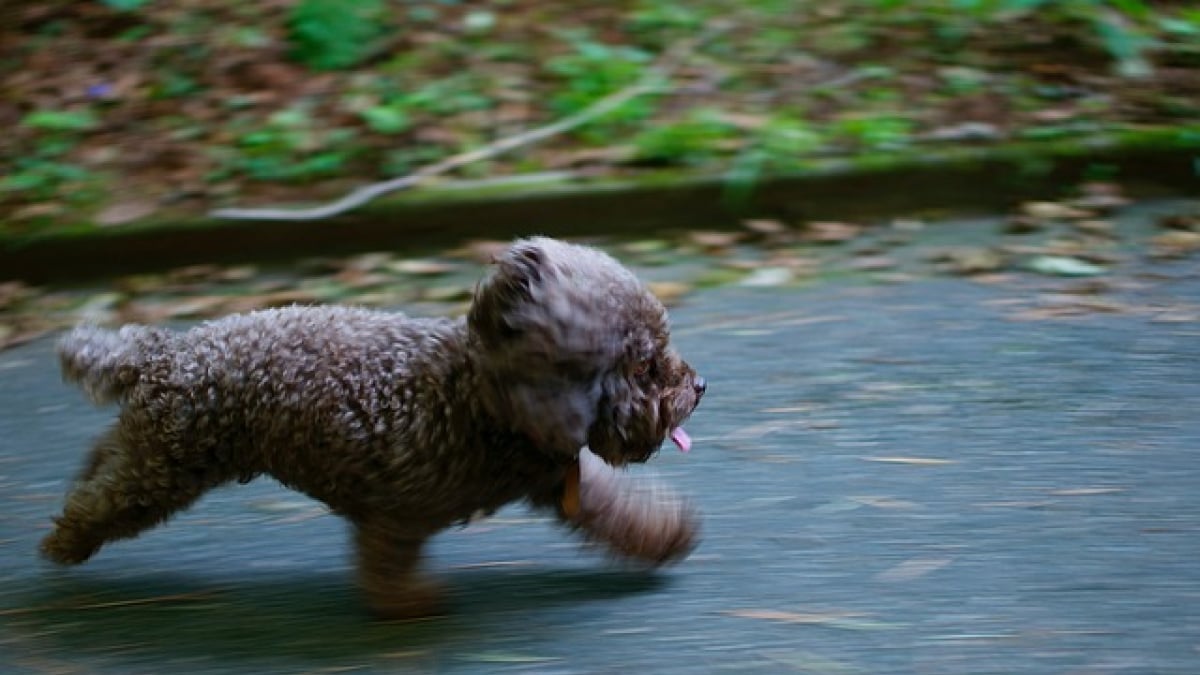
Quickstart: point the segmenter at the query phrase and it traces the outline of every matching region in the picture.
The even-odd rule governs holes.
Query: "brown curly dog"
[[[438,610],[438,590],[418,570],[422,544],[439,530],[520,499],[555,512],[562,521],[622,556],[656,565],[685,558],[696,543],[697,518],[685,501],[614,466],[647,460],[669,437],[685,451],[691,442],[680,426],[699,403],[706,383],[670,348],[665,308],[630,271],[599,250],[545,238],[515,241],[479,284],[469,314],[460,320],[411,318],[400,314],[339,307],[296,307],[231,316],[179,333],[156,327],[126,326],[114,331],[83,325],[64,336],[59,348],[64,377],[79,384],[96,403],[119,403],[119,419],[96,442],[40,550],[50,561],[81,564],[107,542],[134,536],[186,508],[212,487],[265,474],[327,505],[353,523],[360,584],[373,611],[384,617],[418,617]]]

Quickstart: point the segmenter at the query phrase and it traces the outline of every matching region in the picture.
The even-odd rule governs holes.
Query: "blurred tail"
[[[120,399],[136,384],[145,365],[150,349],[169,339],[169,333],[162,329],[136,325],[125,326],[116,331],[88,325],[73,328],[59,341],[58,348],[61,370],[66,381],[77,383],[96,404],[108,403]]]

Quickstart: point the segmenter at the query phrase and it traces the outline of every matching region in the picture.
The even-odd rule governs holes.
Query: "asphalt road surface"
[[[61,571],[39,561],[34,551],[88,442],[111,418],[59,381],[50,338],[0,354],[0,671],[7,673],[169,673],[508,672],[565,673],[1196,673],[1200,671],[1200,281],[1194,262],[1152,269],[1116,296],[1119,305],[1064,318],[1028,312],[1033,287],[938,278],[891,285],[846,280],[798,289],[728,288],[697,293],[672,313],[680,350],[708,377],[709,392],[689,427],[696,444],[689,455],[667,448],[646,467],[693,496],[705,514],[704,542],[690,560],[654,576],[621,569],[521,507],[437,538],[429,563],[452,590],[449,616],[406,624],[371,622],[356,601],[342,523],[304,498],[266,481],[215,491],[182,517],[134,541],[113,544],[85,566]]]

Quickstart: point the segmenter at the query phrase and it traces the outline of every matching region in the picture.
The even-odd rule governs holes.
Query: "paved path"
[[[705,542],[691,560],[654,578],[615,569],[522,508],[437,539],[431,562],[453,588],[452,617],[409,624],[372,624],[360,614],[348,569],[343,526],[302,498],[265,482],[215,492],[184,516],[138,540],[114,545],[84,567],[63,572],[40,564],[33,551],[88,440],[110,417],[58,382],[48,340],[0,354],[0,670],[6,673],[661,672],[816,673],[1200,673],[1200,324],[1185,313],[1200,304],[1200,281],[1193,266],[1179,263],[1124,299],[1135,311],[1038,321],[1013,321],[1014,304],[1030,301],[1022,289],[943,279],[873,287],[844,280],[808,289],[729,289],[699,293],[673,314],[681,349],[709,378],[710,392],[690,427],[697,444],[689,456],[667,450],[649,467],[694,495],[706,514]]]

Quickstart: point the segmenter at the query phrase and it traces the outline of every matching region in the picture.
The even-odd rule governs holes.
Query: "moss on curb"
[[[49,282],[156,269],[196,262],[285,259],[299,256],[374,249],[415,249],[470,237],[504,238],[535,232],[565,236],[644,232],[648,229],[725,228],[745,217],[764,215],[792,220],[823,218],[860,219],[925,212],[964,213],[999,209],[1019,200],[1060,196],[1081,180],[1104,177],[1118,180],[1137,194],[1195,193],[1200,186],[1200,126],[1125,130],[1092,137],[981,147],[960,147],[936,151],[929,149],[816,161],[801,172],[764,177],[744,199],[732,200],[726,175],[677,172],[647,173],[628,178],[582,181],[558,174],[468,185],[442,184],[385,197],[342,217],[314,222],[236,221],[186,215],[158,217],[115,227],[84,223],[54,231],[22,235],[0,235],[0,277]]]

